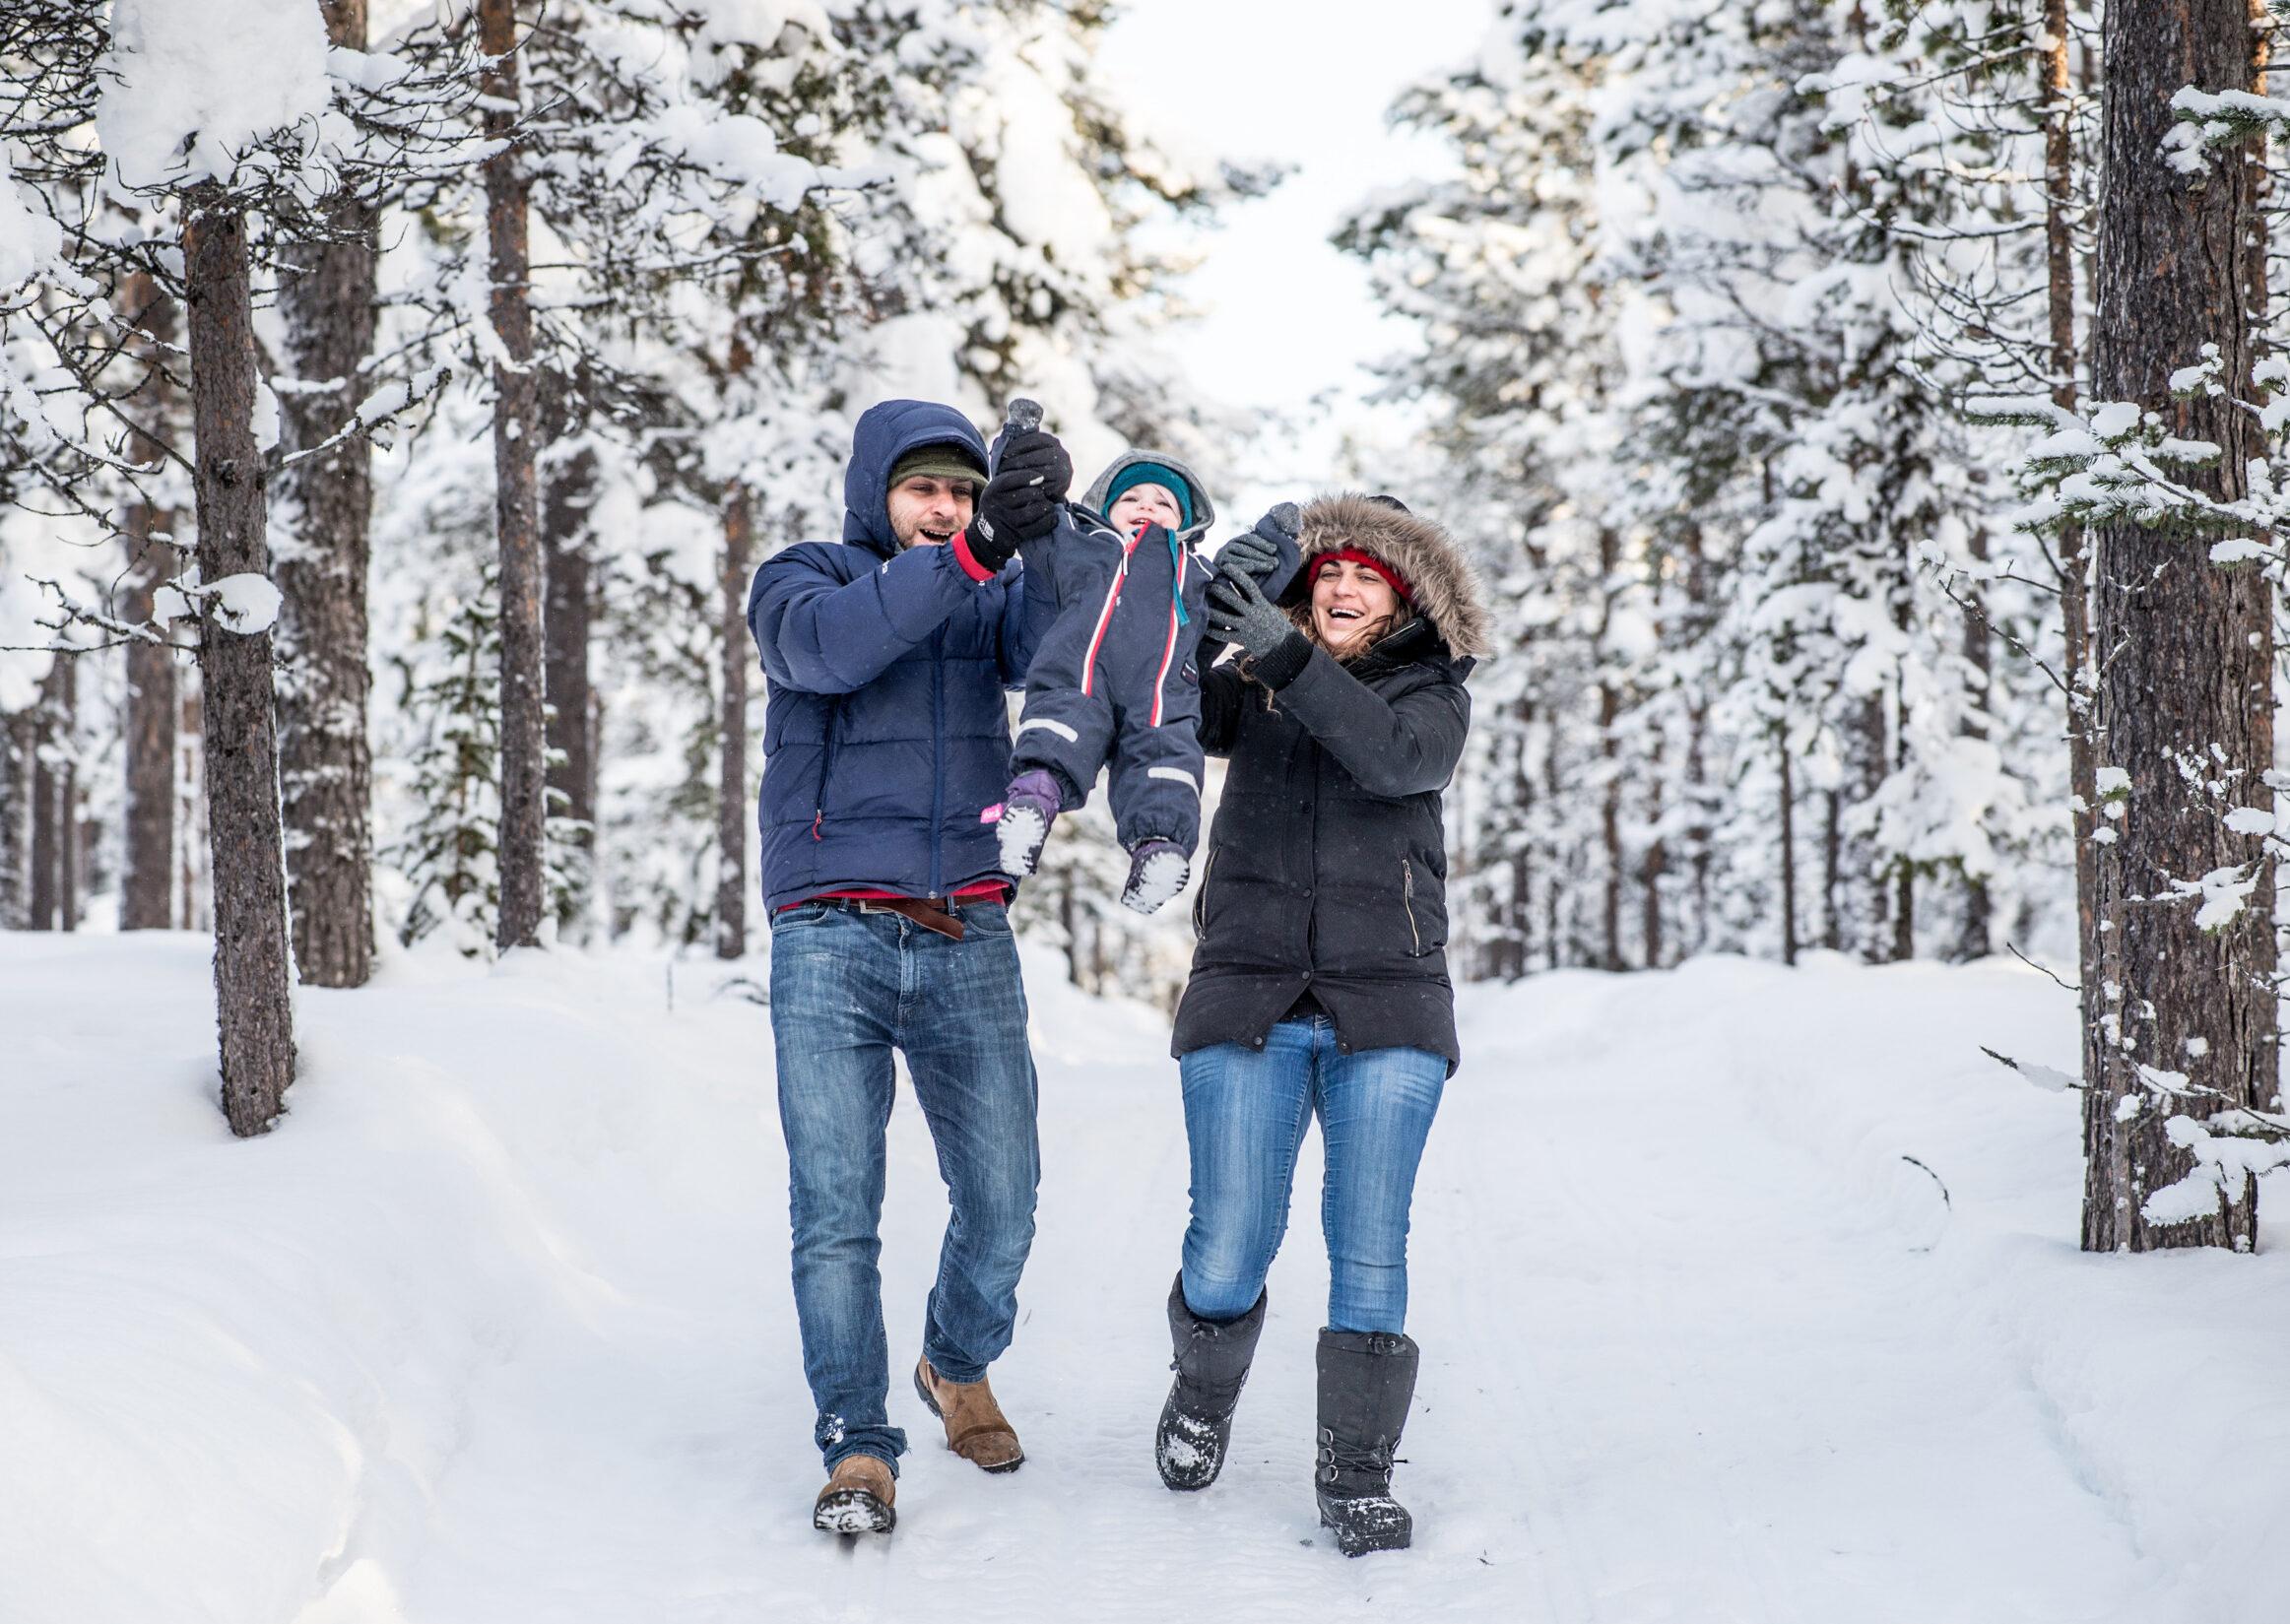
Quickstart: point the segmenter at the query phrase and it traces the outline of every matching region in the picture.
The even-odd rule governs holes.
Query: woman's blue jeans
[[[780,1109],[790,1172],[794,1289],[806,1371],[818,1411],[816,1438],[828,1469],[847,1455],[867,1452],[893,1463],[907,1441],[886,1416],[888,1358],[879,1265],[888,1125],[894,1094],[893,1047],[906,1055],[915,1097],[929,1126],[951,1209],[922,1330],[922,1349],[941,1376],[955,1383],[976,1382],[1012,1339],[1017,1283],[1033,1238],[1038,1178],[1037,1094],[1017,954],[1005,910],[994,903],[964,905],[965,940],[957,942],[888,912],[864,914],[810,901],[774,914],[771,937],[771,1001]]]
[[[1442,1056],[1404,1047],[1341,1054],[1332,1022],[1322,1016],[1276,1023],[1261,1052],[1236,1043],[1213,1046],[1182,1057],[1181,1072],[1192,1173],[1192,1216],[1183,1245],[1182,1279],[1186,1304],[1200,1318],[1224,1321],[1247,1313],[1257,1300],[1286,1228],[1296,1158],[1312,1116],[1321,1120],[1325,1156],[1322,1222],[1332,1271],[1327,1326],[1338,1331],[1401,1332],[1407,1306],[1406,1247],[1413,1183],[1448,1071]]]

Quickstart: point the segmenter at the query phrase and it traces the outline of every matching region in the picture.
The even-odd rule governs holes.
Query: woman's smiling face
[[[1312,588],[1312,617],[1320,642],[1333,652],[1344,652],[1358,639],[1379,637],[1395,616],[1401,601],[1393,588],[1375,571],[1351,559],[1332,558],[1322,561],[1315,573]]]

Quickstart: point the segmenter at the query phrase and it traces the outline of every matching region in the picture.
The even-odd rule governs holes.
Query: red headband
[[[1386,562],[1356,548],[1345,547],[1315,553],[1306,564],[1306,580],[1316,579],[1319,566],[1331,560],[1346,560],[1367,568],[1384,580],[1402,600],[1413,606],[1412,590],[1404,576]]]

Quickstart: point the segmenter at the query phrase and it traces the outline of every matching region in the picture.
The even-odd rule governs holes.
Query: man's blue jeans
[[[1325,1156],[1322,1223],[1332,1271],[1327,1326],[1338,1331],[1402,1332],[1407,1305],[1406,1247],[1413,1183],[1448,1071],[1443,1057],[1407,1047],[1340,1053],[1331,1021],[1319,1017],[1276,1023],[1261,1052],[1235,1043],[1214,1046],[1184,1055],[1180,1068],[1192,1171],[1192,1216],[1183,1245],[1182,1275],[1185,1303],[1201,1319],[1228,1320],[1253,1308],[1286,1228],[1296,1157],[1315,1111],[1321,1120]]]
[[[923,1329],[923,1351],[943,1378],[959,1383],[978,1381],[1012,1339],[1017,1282],[1032,1240],[1039,1168],[1034,1075],[1018,959],[1005,910],[998,904],[964,904],[965,939],[955,942],[891,912],[868,914],[813,901],[779,911],[772,919],[771,1001],[781,1119],[789,1155],[794,1285],[807,1375],[818,1412],[816,1438],[828,1468],[850,1454],[868,1453],[894,1463],[907,1440],[887,1419],[888,1357],[879,1268],[886,1131],[894,1093],[893,1047],[905,1052],[916,1097],[932,1134],[952,1207]]]

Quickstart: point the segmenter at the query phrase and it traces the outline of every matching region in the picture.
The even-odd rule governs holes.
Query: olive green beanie
[[[969,448],[957,442],[940,442],[917,447],[898,458],[891,471],[885,489],[894,489],[908,479],[920,476],[982,485],[986,474]]]

